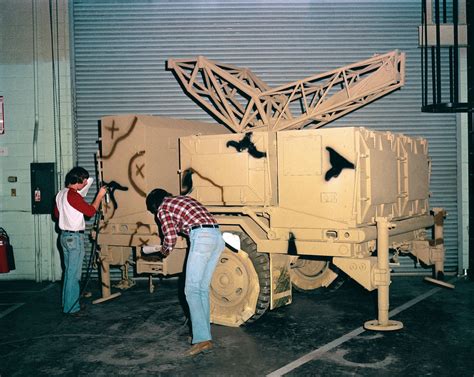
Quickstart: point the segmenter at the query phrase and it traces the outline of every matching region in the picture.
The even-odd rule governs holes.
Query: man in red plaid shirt
[[[203,205],[193,198],[188,196],[174,196],[162,189],[155,189],[149,193],[146,199],[147,209],[154,214],[155,218],[160,225],[163,236],[161,255],[166,256],[174,249],[179,234],[190,237],[189,253],[186,268],[185,293],[190,312],[192,327],[192,346],[185,354],[189,356],[195,355],[203,351],[209,350],[213,347],[210,329],[210,312],[209,293],[210,283],[221,253],[224,249],[225,245],[219,226],[213,217]]]

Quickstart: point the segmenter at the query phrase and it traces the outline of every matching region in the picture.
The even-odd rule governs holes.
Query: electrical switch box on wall
[[[55,167],[54,163],[31,163],[30,167],[31,175],[31,192],[32,214],[52,214],[54,206],[54,200],[56,192],[55,171]]]

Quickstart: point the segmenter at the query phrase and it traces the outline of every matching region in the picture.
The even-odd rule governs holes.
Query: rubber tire
[[[257,303],[255,310],[255,314],[247,320],[247,324],[253,323],[263,315],[270,307],[270,263],[268,254],[262,253],[258,253],[256,245],[246,233],[238,233],[241,240],[241,249],[247,253],[257,273],[260,287],[260,290]]]
[[[316,286],[313,288],[306,288],[299,286],[294,280],[294,275],[296,274],[295,269],[291,270],[293,275],[292,278],[292,286],[296,291],[301,292],[305,292],[321,288],[322,286],[318,284],[320,279],[321,281],[324,277],[325,271],[332,270],[338,274],[335,280],[327,287],[323,287],[330,291],[334,291],[338,289],[343,285],[346,280],[345,274],[341,274],[342,272],[335,266],[329,261],[327,261],[326,265],[321,269],[321,273],[314,278],[314,282],[308,280],[312,284],[316,283]],[[302,274],[299,274],[299,277],[302,278]]]
[[[270,305],[270,265],[268,253],[258,253],[256,245],[244,232],[232,232],[240,237],[240,251],[236,253],[227,248],[223,253],[221,260],[216,267],[213,278],[211,282],[210,300],[211,308],[211,322],[226,326],[236,327],[245,324],[254,322],[264,314],[268,309]],[[245,295],[240,297],[233,297],[232,293],[237,286],[232,285],[237,283],[242,278],[250,280],[243,280],[247,284],[241,286]],[[247,272],[236,275],[234,282],[233,272],[240,268]],[[226,281],[220,280],[227,276]],[[222,297],[227,303],[221,301]],[[251,274],[249,275],[244,278],[245,274]],[[229,268],[228,266],[229,261],[231,263]],[[218,308],[222,306],[222,310]]]
[[[292,287],[297,291],[301,292],[310,291],[321,287],[321,281],[328,270],[330,264],[328,260],[322,267],[316,276],[309,276],[302,273],[298,271],[304,267],[296,268],[293,267],[290,271],[291,276],[292,280]],[[301,258],[299,259],[304,260],[305,266],[308,266],[307,263],[321,263],[325,261],[305,258]],[[298,280],[301,280],[302,285],[298,285]]]

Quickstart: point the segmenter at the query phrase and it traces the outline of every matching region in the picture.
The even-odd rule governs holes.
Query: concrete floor
[[[397,332],[367,332],[360,325],[376,316],[375,295],[349,281],[336,291],[320,290],[304,293],[294,292],[293,304],[267,313],[256,323],[238,328],[212,326],[216,347],[210,353],[190,358],[180,356],[187,348],[188,329],[178,297],[178,283],[177,279],[156,280],[157,288],[154,294],[149,293],[146,279],[123,293],[119,298],[94,306],[90,302],[99,296],[98,284],[95,280],[88,285],[94,296],[83,301],[87,304],[87,316],[80,318],[64,317],[59,310],[61,283],[0,282],[0,376],[239,376],[289,375],[296,376],[474,376],[474,283],[466,279],[457,280],[455,290],[437,288],[424,282],[421,277],[393,277],[391,288],[391,310],[396,309],[395,319],[403,322],[405,327]]]

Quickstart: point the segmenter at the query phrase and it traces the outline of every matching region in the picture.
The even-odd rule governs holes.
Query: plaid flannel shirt
[[[188,196],[166,197],[158,209],[157,214],[157,218],[160,223],[162,232],[164,237],[162,244],[161,252],[165,257],[172,251],[177,241],[178,233],[188,235],[191,227],[198,225],[211,224],[217,224],[215,220],[205,207],[193,198]]]

